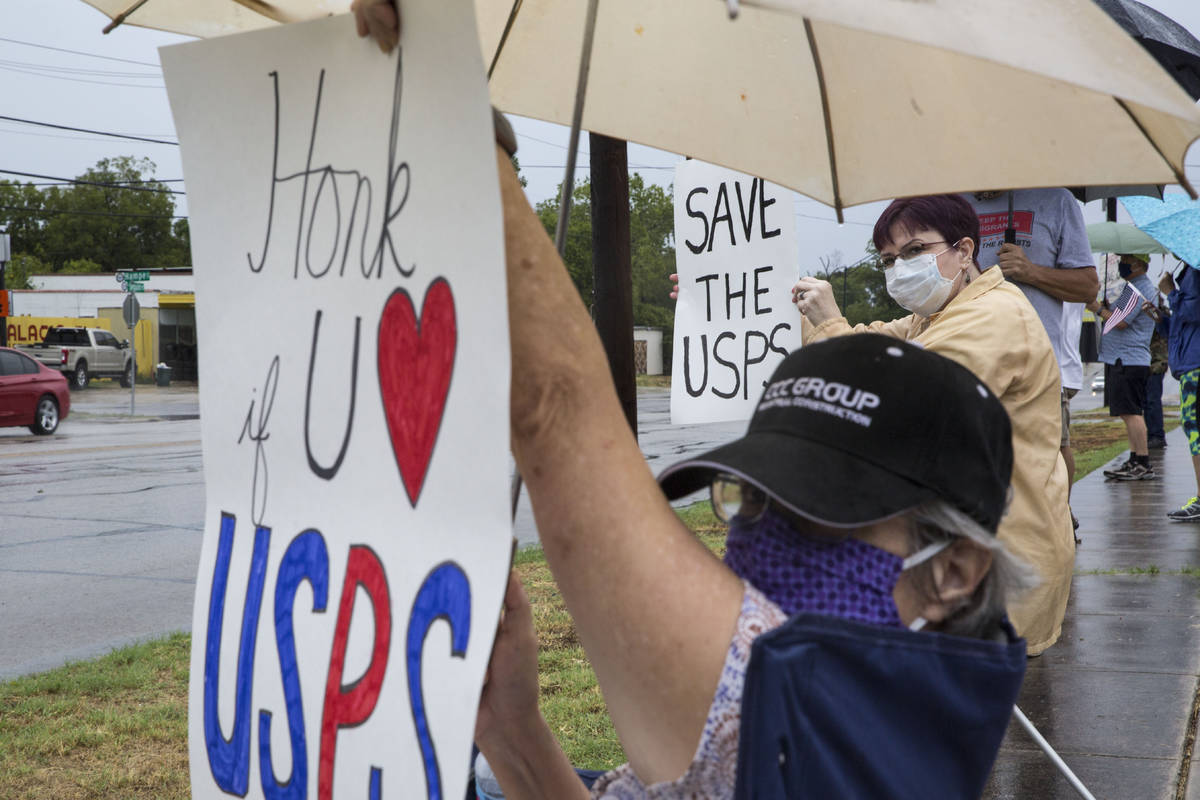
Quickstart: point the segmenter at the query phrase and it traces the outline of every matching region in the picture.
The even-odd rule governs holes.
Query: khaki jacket
[[[941,311],[928,318],[912,315],[892,321],[852,326],[842,317],[804,328],[804,343],[852,333],[875,332],[921,343],[928,349],[952,359],[974,372],[999,398],[1011,418],[1014,455],[1012,502],[999,527],[999,537],[1010,551],[1036,568],[1042,582],[1008,610],[1017,632],[1028,640],[1028,652],[1036,655],[1058,640],[1069,594],[1075,555],[1074,537],[1068,505],[1068,476],[1060,454],[1061,428],[1060,373],[1047,335],[1034,308],[1016,286],[1004,280],[999,268],[992,268],[970,283]]]

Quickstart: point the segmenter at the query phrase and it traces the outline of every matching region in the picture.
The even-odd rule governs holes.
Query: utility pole
[[[10,237],[5,228],[0,227],[0,295],[4,295],[6,291],[5,280],[7,265],[11,258],[10,249]],[[7,310],[0,317],[0,346],[7,346],[7,315]],[[7,302],[2,305],[7,309]]]
[[[637,432],[636,385],[634,364],[630,224],[627,154],[626,141],[592,133],[589,139],[590,146],[592,238],[595,297],[595,323],[607,354],[617,395],[636,438]]]

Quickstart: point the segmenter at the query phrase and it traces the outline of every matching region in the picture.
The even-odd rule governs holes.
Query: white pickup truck
[[[122,387],[129,387],[132,377],[132,361],[127,342],[119,342],[111,332],[97,328],[67,327],[55,327],[48,330],[42,342],[16,348],[50,368],[62,371],[72,389],[85,389],[92,377],[118,377]]]

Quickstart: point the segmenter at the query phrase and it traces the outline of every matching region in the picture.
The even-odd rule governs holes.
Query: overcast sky
[[[186,38],[124,25],[107,36],[100,33],[108,19],[80,0],[0,0],[0,116],[157,139],[175,140],[173,124],[158,62],[157,48]],[[160,179],[182,179],[178,147],[67,132],[0,119],[0,169],[65,178],[76,177],[104,157],[131,155],[153,159]],[[818,267],[818,257],[839,250],[848,264],[860,257],[882,203],[864,205],[846,210],[846,224],[839,227],[829,206],[796,195],[794,205],[803,271]],[[514,117],[523,172],[529,182],[527,192],[533,202],[554,196],[566,158],[567,130],[560,126]],[[678,155],[630,144],[629,164],[649,182],[670,185]],[[1169,15],[1200,38],[1200,0],[1143,0],[1148,5]],[[1189,151],[1187,174],[1194,185],[1200,185],[1200,143]],[[1100,202],[1084,207],[1088,222],[1104,219]],[[579,179],[586,174],[587,137],[581,139]],[[0,173],[0,178],[39,181],[32,178]]]

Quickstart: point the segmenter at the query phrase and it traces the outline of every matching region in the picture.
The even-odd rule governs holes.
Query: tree
[[[664,327],[669,341],[674,317],[674,303],[669,296],[671,285],[668,275],[675,271],[673,199],[668,189],[647,183],[636,172],[629,180],[631,254],[633,294],[633,316],[635,325]],[[587,179],[573,189],[573,202],[567,233],[564,258],[569,274],[585,303],[591,306],[594,291],[591,231],[591,186]],[[554,237],[558,216],[558,199],[548,199],[537,204],[536,210],[549,235]]]
[[[833,273],[840,271],[844,266],[844,258],[841,250],[835,250],[830,253],[822,256],[818,259],[821,265],[821,270],[826,280],[831,280]]]
[[[866,248],[869,258],[855,265],[834,270],[827,279],[832,285],[835,298],[848,322],[853,325],[880,320],[887,321],[906,316],[910,313],[894,301],[887,292],[885,274],[879,259],[878,251],[871,241]],[[821,258],[823,266],[826,259]]]
[[[100,264],[94,261],[87,259],[73,259],[64,263],[59,271],[62,274],[97,274],[103,271]]]
[[[528,186],[528,182],[527,178],[520,174],[520,167],[519,160],[515,154],[510,157],[514,170],[518,177],[520,184],[523,188]]]
[[[34,288],[29,279],[32,275],[44,274],[50,271],[48,267],[34,256],[22,253],[12,255],[12,259],[5,267],[5,289],[25,290]]]
[[[0,225],[6,225],[12,237],[12,252],[30,255],[47,264],[52,272],[62,271],[67,262],[85,260],[99,265],[99,271],[110,272],[120,269],[191,265],[186,220],[174,220],[175,202],[167,187],[153,179],[155,167],[153,161],[125,156],[102,160],[82,175],[74,185],[39,188],[31,184],[0,182]]]

